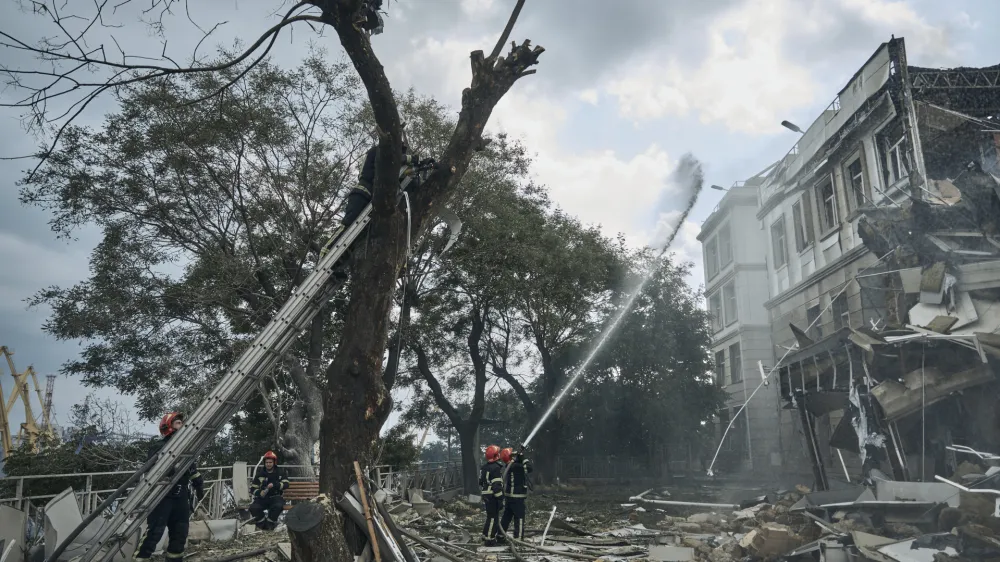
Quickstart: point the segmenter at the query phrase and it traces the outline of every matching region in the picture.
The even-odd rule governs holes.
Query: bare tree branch
[[[197,52],[201,45],[223,22],[218,23],[206,32],[192,20],[186,1],[185,8],[188,18],[204,34],[195,47],[189,66],[182,66],[167,54],[167,40],[163,41],[160,59],[171,62],[172,66],[134,63],[129,60],[146,58],[127,54],[112,34],[111,39],[121,55],[121,62],[108,59],[103,46],[92,49],[85,48],[86,34],[98,23],[104,26],[103,16],[109,0],[95,1],[96,13],[82,31],[74,35],[64,24],[69,19],[84,19],[79,16],[61,14],[54,1],[52,7],[38,1],[33,2],[34,13],[46,14],[66,39],[62,43],[45,37],[35,47],[5,30],[0,30],[0,48],[15,52],[27,52],[53,64],[52,71],[16,68],[0,63],[0,74],[7,76],[7,86],[30,92],[25,98],[12,102],[0,103],[0,107],[24,108],[28,110],[27,125],[29,130],[61,121],[47,149],[35,155],[40,161],[28,176],[29,181],[59,143],[68,128],[95,99],[107,91],[145,81],[176,75],[218,72],[244,63],[267,42],[261,54],[249,62],[245,69],[213,93],[185,103],[194,104],[220,94],[237,82],[268,55],[282,29],[297,22],[324,22],[319,16],[294,13],[311,6],[312,2],[300,1],[293,5],[279,22],[259,36],[256,41],[239,55],[223,63],[207,66],[198,64]],[[75,92],[91,89],[59,116],[50,115],[49,102]],[[152,0],[151,6],[143,15],[160,8],[158,20],[149,24],[162,33],[162,19],[179,0]],[[112,70],[111,76],[102,81],[81,80],[76,77],[81,71],[95,69]],[[46,84],[32,86],[24,80],[31,76],[46,76],[53,79]],[[125,0],[113,6],[113,12],[132,1]],[[57,63],[74,63],[70,68],[59,70]],[[69,87],[61,86],[65,81]]]

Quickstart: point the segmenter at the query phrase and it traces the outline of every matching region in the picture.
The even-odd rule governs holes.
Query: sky
[[[672,167],[688,151],[704,164],[706,187],[673,246],[677,259],[695,264],[688,281],[696,290],[702,286],[701,251],[696,234],[723,194],[707,185],[726,186],[754,175],[788,152],[798,135],[778,125],[784,118],[806,128],[874,51],[892,35],[905,38],[910,64],[927,67],[984,66],[1000,63],[1000,51],[987,23],[1000,20],[1000,3],[990,0],[707,0],[528,0],[510,38],[545,46],[536,74],[520,80],[495,109],[487,130],[507,132],[520,138],[535,156],[534,177],[549,188],[556,204],[587,223],[599,224],[610,237],[622,232],[631,244],[643,245],[676,221],[685,199],[668,181]],[[43,287],[72,285],[88,276],[88,256],[100,233],[81,230],[75,240],[57,240],[47,225],[47,212],[18,203],[16,182],[32,161],[2,160],[0,168],[0,344],[14,349],[19,370],[32,364],[41,375],[58,373],[61,364],[80,353],[82,341],[56,341],[41,330],[50,311],[26,308],[25,299]],[[385,0],[385,32],[371,41],[394,88],[432,96],[457,111],[462,89],[470,83],[469,52],[492,50],[515,0]],[[115,42],[130,53],[156,57],[165,51],[177,62],[189,58],[202,30],[223,22],[201,48],[203,54],[216,45],[230,46],[236,37],[249,45],[291,5],[277,0],[216,0],[177,7],[164,21],[165,44],[126,7],[105,22],[121,27],[100,29],[91,46],[102,44],[113,53]],[[304,24],[279,38],[272,53],[276,63],[297,65],[313,41],[338,59],[344,54],[332,29],[319,35]],[[59,30],[43,16],[19,9],[14,1],[0,4],[0,30],[30,44]],[[23,156],[42,140],[24,132],[21,110],[0,107],[0,157]],[[90,391],[74,380],[59,376],[53,404],[58,421],[67,422],[70,408]],[[82,112],[76,123],[97,125],[114,106],[101,97]],[[0,47],[0,64],[27,69],[41,64],[30,57]],[[9,86],[0,91],[0,100],[9,104],[19,92]],[[92,14],[94,2],[73,3],[81,16]],[[131,398],[101,389],[97,394],[130,404]],[[5,371],[0,379],[9,394],[11,378]],[[155,433],[153,424],[136,429]]]

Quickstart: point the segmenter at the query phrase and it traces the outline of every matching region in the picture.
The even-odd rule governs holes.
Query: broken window
[[[833,319],[835,330],[839,330],[850,325],[850,315],[848,306],[846,293],[840,293],[832,302],[832,307]]]
[[[818,186],[817,191],[819,197],[820,207],[820,216],[822,233],[826,233],[836,227],[839,223],[837,209],[836,190],[831,176],[826,179]]]
[[[787,264],[787,249],[785,238],[785,232],[784,217],[780,216],[770,227],[774,264],[774,268],[777,269]]]
[[[723,287],[723,296],[725,312],[725,322],[727,326],[737,321],[738,319],[738,310],[736,298],[735,286],[733,280]]]
[[[815,340],[822,338],[822,329],[818,320],[820,313],[820,308],[818,304],[807,309],[807,326],[810,326],[806,333]]]
[[[796,251],[801,252],[808,247],[814,242],[814,232],[812,223],[811,202],[808,192],[804,192],[801,199],[793,204],[793,224],[795,233]]]
[[[731,382],[734,383],[742,381],[742,361],[740,343],[737,342],[729,346],[730,374]]]
[[[863,169],[860,156],[849,163],[845,170],[845,175],[847,179],[847,183],[852,196],[852,201],[855,209],[862,208],[870,198],[864,184]]]
[[[716,275],[719,271],[718,254],[718,244],[717,239],[713,236],[705,245],[705,258],[707,277],[710,279]]]
[[[715,352],[715,367],[716,383],[720,386],[726,386],[726,364],[725,349]]]
[[[901,122],[897,122],[878,133],[876,142],[879,153],[882,175],[887,190],[899,180],[908,176],[910,165],[908,152],[905,145],[905,136]]]
[[[719,229],[718,239],[720,258],[720,269],[730,263],[733,258],[732,247],[732,243],[729,224],[727,224]]]
[[[714,331],[718,331],[722,329],[722,323],[723,319],[722,314],[722,302],[720,294],[717,292],[708,298],[709,312],[712,317],[712,326]]]

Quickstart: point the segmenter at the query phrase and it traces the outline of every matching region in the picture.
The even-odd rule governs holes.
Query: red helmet
[[[505,463],[510,463],[513,453],[513,449],[509,447],[501,450],[499,454],[501,460]]]
[[[273,461],[276,465],[277,463],[278,458],[277,456],[274,452],[269,450],[264,454],[263,458],[265,461],[269,459]]]
[[[178,419],[184,421],[184,414],[179,412],[170,412],[163,416],[159,425],[159,431],[162,436],[166,437],[174,433],[173,422]]]
[[[485,453],[485,457],[487,462],[491,462],[495,461],[499,458],[500,452],[500,448],[495,445],[491,445],[486,448]]]

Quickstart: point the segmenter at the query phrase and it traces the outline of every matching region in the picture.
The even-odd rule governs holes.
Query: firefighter
[[[204,481],[194,462],[192,463],[163,500],[157,505],[147,518],[147,528],[134,560],[149,560],[156,546],[162,537],[164,530],[168,531],[168,542],[165,555],[166,560],[182,560],[188,534],[191,509],[189,486],[193,486],[199,501],[205,497]],[[163,438],[151,447],[148,459],[157,455],[176,432],[184,425],[184,414],[177,412],[170,412],[163,417],[159,425],[159,430]],[[174,474],[172,469],[168,476]]]
[[[358,185],[351,190],[348,195],[344,216],[339,227],[335,230],[324,246],[318,251],[321,258],[329,251],[340,234],[352,224],[371,201],[373,194],[375,178],[375,165],[378,145],[376,144],[368,150],[358,178]],[[405,129],[406,125],[404,122],[401,126],[403,166],[416,166],[434,161],[430,159],[421,161],[417,155],[409,153],[409,144]],[[377,137],[377,131],[372,135]]]
[[[480,469],[479,483],[486,515],[486,519],[483,528],[483,541],[486,546],[495,546],[496,538],[499,527],[499,517],[503,501],[502,482],[503,466],[500,462],[500,448],[495,445],[489,445],[485,451],[486,463]]]
[[[285,502],[283,495],[284,490],[288,488],[290,482],[286,474],[281,470],[277,468],[277,455],[272,451],[267,451],[264,456],[264,466],[257,469],[251,485],[254,499],[248,509],[254,518],[254,525],[261,530],[274,530],[277,525],[277,521],[284,508]]]
[[[500,453],[500,458],[506,465],[503,474],[503,481],[504,509],[501,524],[504,535],[523,541],[524,523],[526,515],[526,499],[530,484],[527,475],[533,471],[530,459],[524,457],[523,454],[514,452],[512,448],[505,448]],[[508,530],[513,521],[513,529]]]

